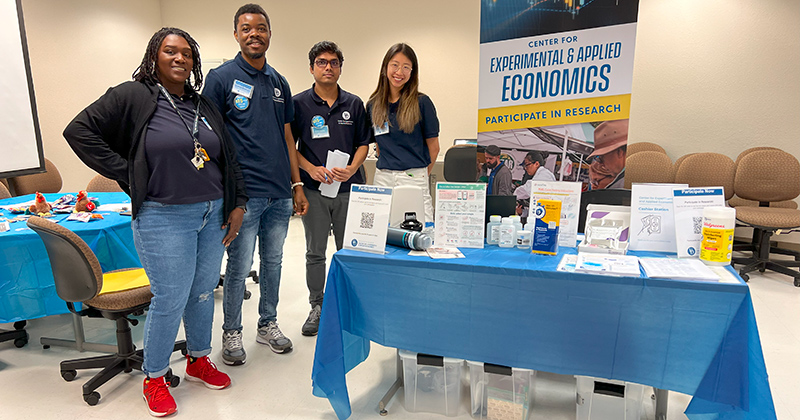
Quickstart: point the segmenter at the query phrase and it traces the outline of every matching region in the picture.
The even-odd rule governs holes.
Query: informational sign
[[[535,175],[533,166],[525,164],[523,156],[532,151],[538,152],[545,162],[542,166],[556,176],[557,180],[578,181],[590,188],[617,188],[624,176],[624,150],[617,151],[627,143],[627,120],[629,116],[639,0],[557,0],[549,1],[505,0],[481,2],[481,34],[479,80],[478,144],[482,146],[497,145],[501,150],[500,160],[511,170],[515,181],[524,181]],[[607,131],[594,132],[597,126],[606,121],[618,121],[615,136],[610,137]],[[495,162],[490,162],[483,170],[490,172]],[[592,165],[595,156],[607,157]]]
[[[580,210],[581,190],[581,184],[573,182],[545,181],[530,181],[529,185],[532,202],[540,199],[561,200],[561,215],[558,244],[560,246],[575,247],[577,243],[578,222]]]
[[[703,222],[703,208],[711,206],[725,206],[725,199],[723,187],[714,188],[677,188],[673,190],[673,203],[675,218],[675,226],[676,244],[678,257],[699,257]]]
[[[630,250],[669,252],[676,253],[675,224],[673,201],[673,188],[688,188],[687,184],[633,184],[631,195]]]
[[[374,253],[384,254],[385,250],[392,194],[392,187],[361,185],[355,184],[351,186],[344,238],[344,248]]]
[[[484,242],[486,189],[487,185],[482,183],[437,183],[436,190],[436,217],[434,242],[437,247],[448,246],[475,248],[483,248]]]

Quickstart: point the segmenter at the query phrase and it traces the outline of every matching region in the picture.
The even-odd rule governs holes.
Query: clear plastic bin
[[[467,361],[470,373],[471,414],[473,418],[492,420],[527,420],[533,401],[536,372],[528,369],[514,368],[479,362]]]
[[[592,377],[577,376],[577,393],[577,420],[640,420],[645,386],[640,384]]]
[[[399,354],[403,362],[405,405],[406,410],[410,412],[429,412],[452,416],[458,416],[461,394],[461,381],[464,359],[459,359],[421,354],[400,349]]]

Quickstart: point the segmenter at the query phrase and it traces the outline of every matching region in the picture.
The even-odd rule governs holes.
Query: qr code
[[[693,226],[693,230],[694,234],[698,235],[702,233],[702,217],[692,217]]]
[[[362,212],[361,216],[360,227],[360,228],[365,229],[372,229],[374,224],[374,220],[375,214],[373,213],[366,212]]]

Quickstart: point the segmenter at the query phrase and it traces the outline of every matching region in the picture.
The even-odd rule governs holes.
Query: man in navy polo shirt
[[[311,88],[293,97],[296,108],[295,118],[291,125],[294,136],[298,141],[300,174],[309,203],[309,211],[303,218],[306,241],[306,275],[311,311],[302,328],[302,335],[312,336],[317,334],[323,297],[326,263],[326,250],[329,232],[333,229],[337,251],[342,248],[349,197],[350,185],[366,183],[361,168],[366,156],[369,143],[374,140],[363,103],[360,98],[341,89],[338,84],[344,59],[343,54],[334,42],[323,41],[314,45],[309,52],[310,70],[315,82]],[[326,168],[329,152],[338,151],[349,155],[347,166]],[[332,185],[332,191],[326,191],[323,185]],[[337,190],[334,182],[341,182]]]
[[[277,309],[283,247],[293,209],[297,214],[304,215],[308,208],[297,163],[297,153],[289,125],[294,117],[294,109],[289,86],[285,78],[267,63],[265,55],[270,43],[271,31],[269,19],[263,7],[253,4],[246,4],[237,11],[234,18],[234,36],[242,50],[234,59],[209,72],[203,93],[219,107],[234,141],[250,199],[238,237],[228,249],[228,259],[224,286],[223,361],[231,366],[245,363],[246,355],[242,343],[242,303],[246,277],[251,269],[256,241],[258,237],[260,264],[260,288],[259,317],[256,341],[269,346],[276,354],[292,351],[292,342],[279,330],[277,322]]]

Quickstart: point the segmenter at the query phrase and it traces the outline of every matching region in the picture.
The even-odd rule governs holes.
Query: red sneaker
[[[177,408],[175,401],[169,391],[169,387],[162,376],[157,378],[145,378],[143,384],[143,397],[148,405],[149,412],[152,416],[159,417],[167,416],[176,412]]]
[[[205,386],[212,389],[224,389],[230,385],[231,381],[228,375],[218,370],[213,362],[206,356],[196,359],[194,363],[190,362],[191,358],[187,355],[186,379],[189,381],[203,382]]]

